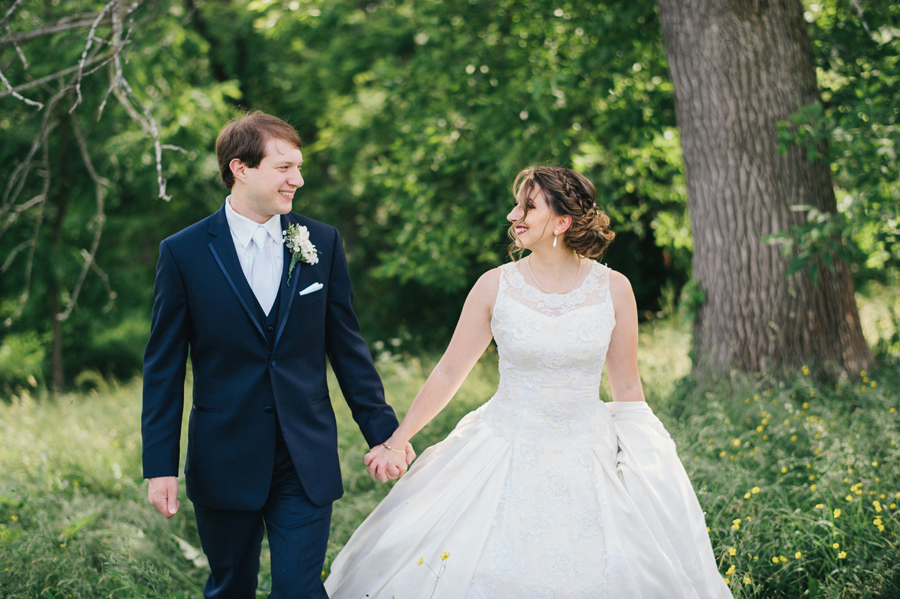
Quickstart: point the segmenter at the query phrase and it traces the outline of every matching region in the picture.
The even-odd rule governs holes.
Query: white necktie
[[[272,267],[272,263],[266,250],[268,239],[268,233],[264,226],[260,225],[253,234],[252,240],[256,247],[254,252],[250,269],[250,285],[259,303],[267,316],[274,303],[276,292]]]

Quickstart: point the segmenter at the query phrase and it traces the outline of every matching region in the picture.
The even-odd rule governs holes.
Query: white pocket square
[[[301,296],[305,295],[318,291],[324,287],[324,285],[318,282],[316,282],[302,290],[298,294]]]

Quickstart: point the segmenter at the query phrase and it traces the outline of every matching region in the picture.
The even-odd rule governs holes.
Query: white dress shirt
[[[278,215],[273,216],[262,225],[237,213],[232,207],[230,202],[231,196],[227,196],[225,206],[225,214],[242,270],[248,282],[253,286],[251,275],[251,271],[256,253],[256,247],[252,240],[254,234],[258,227],[263,226],[268,234],[266,238],[266,246],[264,250],[264,256],[271,266],[272,280],[272,286],[269,291],[273,300],[277,295],[277,291],[281,278],[283,266],[283,238],[280,219]],[[271,305],[262,306],[267,316],[271,309]],[[253,288],[254,293],[258,298],[265,293]]]

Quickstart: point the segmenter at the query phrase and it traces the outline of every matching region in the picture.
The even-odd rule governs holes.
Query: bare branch
[[[28,239],[17,246],[11,250],[6,260],[0,268],[0,274],[5,273],[13,262],[18,253],[23,250],[34,245],[35,239]]]
[[[44,182],[41,193],[38,197],[42,198],[40,211],[33,227],[31,239],[26,243],[31,247],[27,258],[25,272],[25,280],[18,304],[13,313],[3,322],[8,328],[22,313],[30,295],[30,286],[33,270],[35,252],[39,235],[43,220],[50,183],[49,149],[45,135],[43,146],[43,161],[46,166],[44,174]],[[14,254],[4,263],[3,272],[12,264]]]
[[[8,217],[6,221],[0,228],[0,236],[18,219],[19,215],[25,212],[35,206],[39,205],[47,199],[44,195],[39,195],[22,204],[13,207],[12,212]]]
[[[82,249],[81,252],[83,259],[91,264],[91,269],[100,277],[104,284],[108,299],[107,303],[102,310],[104,312],[108,312],[114,308],[114,303],[117,296],[116,292],[112,290],[109,278],[103,269],[100,268],[96,261],[91,258],[87,250]]]
[[[117,93],[117,96],[126,108],[127,111],[130,107],[129,100],[135,104],[143,113],[146,123],[145,127],[153,137],[157,170],[157,180],[159,191],[159,198],[167,201],[171,200],[171,196],[167,195],[166,190],[166,181],[163,177],[162,170],[162,147],[156,122],[149,110],[140,101],[134,93],[126,79],[122,78],[118,87],[125,91],[126,99]],[[117,68],[121,68],[117,57]],[[133,113],[133,108],[128,112]],[[142,123],[145,121],[136,119]]]
[[[19,34],[13,34],[0,38],[0,48],[11,45],[20,44],[27,41],[48,35],[92,26],[94,22],[93,18],[90,20],[80,21],[69,23],[59,23],[46,27],[25,33]]]
[[[110,9],[116,5],[117,0],[110,0],[99,13],[93,23],[87,37],[87,42],[81,56],[79,63],[79,68],[75,83],[76,99],[69,111],[71,114],[82,101],[81,88],[81,84],[84,67],[90,49],[95,39],[95,33],[98,26],[105,15]],[[117,13],[113,12],[113,20],[115,23]],[[120,51],[120,48],[115,50]]]
[[[852,2],[857,11],[858,15],[867,34],[872,35],[869,27],[865,19],[862,7],[859,0],[852,0]]]
[[[4,26],[17,8],[21,4],[22,0],[16,0],[13,4],[8,10],[2,19],[0,19],[0,27]]]
[[[43,85],[54,80],[61,79],[68,75],[77,71],[80,67],[76,65],[67,69],[62,70],[47,76],[17,86],[7,91],[0,91],[0,99],[18,92],[24,91],[31,88]],[[112,55],[103,55],[90,59],[85,66],[90,66],[102,61],[106,64],[112,60]],[[103,67],[102,63],[98,68]],[[92,71],[85,74],[93,73]]]
[[[14,44],[14,48],[17,54],[23,65],[24,69],[28,70],[29,66],[28,61],[24,54],[23,50],[21,48],[18,44]]]
[[[60,91],[48,101],[47,110],[44,111],[44,117],[34,141],[23,162],[17,166],[9,180],[4,194],[2,208],[0,208],[0,219],[5,218],[14,205],[29,173],[33,164],[34,156],[41,147],[46,145],[50,132],[55,128],[55,124],[50,121],[53,109],[61,100],[66,91]]]
[[[78,124],[76,116],[72,115],[71,119],[73,132],[84,164],[95,186],[97,209],[93,220],[95,228],[94,235],[90,249],[86,254],[83,249],[82,254],[85,258],[85,263],[70,296],[68,305],[64,311],[56,315],[57,320],[64,321],[69,317],[75,306],[86,276],[94,261],[105,221],[105,211],[104,206],[105,196],[104,187],[110,185],[109,181],[99,175],[94,167],[88,151],[86,142]]]
[[[43,109],[44,104],[26,98],[15,91],[10,83],[0,70],[0,78],[8,90],[11,95],[29,105],[34,106],[39,110]]]

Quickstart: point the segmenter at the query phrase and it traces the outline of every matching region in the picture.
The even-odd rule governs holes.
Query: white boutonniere
[[[310,242],[308,229],[304,226],[295,224],[290,224],[288,230],[283,231],[283,242],[288,248],[292,255],[288,273],[287,284],[289,285],[292,272],[298,261],[302,261],[312,265],[318,263],[318,254],[314,244]]]

